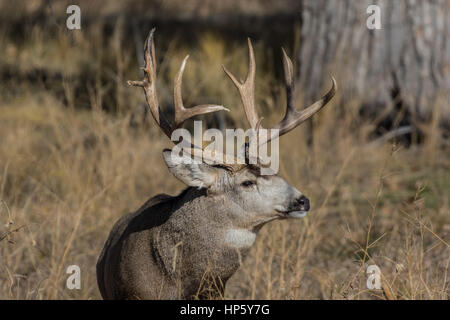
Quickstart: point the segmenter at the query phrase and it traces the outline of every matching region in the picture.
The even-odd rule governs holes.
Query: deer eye
[[[245,187],[249,187],[255,184],[253,183],[255,182],[249,180],[242,182],[242,183],[241,185]]]

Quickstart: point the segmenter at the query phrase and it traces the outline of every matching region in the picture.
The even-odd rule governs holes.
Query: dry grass
[[[138,106],[143,104],[142,91],[124,86],[125,79],[139,79],[134,51],[123,45],[124,36],[119,25],[109,39],[102,39],[101,26],[74,35],[69,42],[65,33],[48,35],[37,26],[32,41],[18,44],[1,36],[1,63],[16,67],[21,72],[38,67],[63,74],[62,91],[16,78],[1,86],[0,129],[0,299],[100,299],[96,283],[95,263],[105,240],[114,222],[125,213],[136,209],[148,198],[158,193],[177,194],[184,187],[166,171],[160,150],[171,145],[150,121],[141,121]],[[273,222],[263,228],[249,256],[228,284],[225,298],[261,299],[449,299],[450,185],[450,151],[442,147],[441,135],[435,121],[424,125],[426,136],[423,144],[406,147],[388,142],[380,146],[369,145],[367,137],[373,126],[358,119],[358,97],[342,108],[339,95],[315,118],[313,146],[306,146],[304,129],[298,129],[281,139],[281,175],[312,199],[312,212],[303,220]],[[182,47],[176,39],[167,44],[164,59],[159,65],[163,102],[168,104],[172,79],[184,54],[191,53],[183,88],[186,104],[207,102],[222,103],[233,110],[226,121],[242,128],[244,124],[238,95],[219,68],[223,62],[235,73],[243,75],[246,71],[246,46],[231,48],[213,34],[206,33],[198,38],[195,49]],[[281,115],[278,111],[284,100],[281,88],[275,90],[277,98],[268,89],[279,82],[272,76],[274,69],[269,66],[264,70],[258,69],[257,98],[267,123],[274,123]],[[67,266],[79,264],[82,274],[82,290],[68,290],[65,285]],[[366,266],[377,264],[382,272],[383,290],[367,290]],[[443,95],[435,104],[436,118],[448,102]],[[76,86],[86,88],[87,100],[77,99]],[[264,46],[256,43],[257,61],[264,61]],[[83,72],[93,77],[84,83]],[[345,83],[345,74],[341,74],[337,80]],[[158,55],[163,51],[157,42]]]

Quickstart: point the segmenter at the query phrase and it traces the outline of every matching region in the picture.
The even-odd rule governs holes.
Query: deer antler
[[[267,143],[277,136],[281,136],[292,130],[299,125],[311,117],[325,106],[335,94],[337,87],[335,79],[331,76],[332,82],[332,88],[319,100],[301,111],[295,110],[294,95],[294,73],[291,59],[287,55],[284,49],[282,49],[283,55],[283,64],[285,76],[285,81],[287,101],[285,114],[283,119],[276,125],[272,128],[280,130],[278,134],[270,134],[265,138],[259,140],[258,146]],[[241,84],[224,66],[223,69],[238,89],[240,94],[244,109],[246,115],[251,128],[257,131],[261,128],[261,123],[262,119],[257,114],[255,107],[254,91],[255,89],[254,83],[255,75],[255,61],[253,49],[250,38],[248,39],[249,55],[249,69],[246,81]]]
[[[174,98],[175,118],[172,125],[162,114],[158,102],[156,86],[156,64],[154,40],[154,36],[155,28],[153,28],[146,39],[144,51],[145,59],[145,65],[141,68],[144,72],[144,79],[140,81],[128,81],[128,85],[133,86],[142,87],[144,91],[147,103],[150,111],[155,121],[162,130],[170,139],[173,131],[178,128],[188,119],[194,116],[223,110],[230,111],[222,105],[211,105],[213,104],[200,105],[189,108],[184,107],[182,99],[182,78],[186,63],[189,56],[185,57],[174,81]]]

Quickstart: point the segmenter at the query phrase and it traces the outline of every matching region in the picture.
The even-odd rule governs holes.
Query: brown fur
[[[128,214],[117,221],[111,232],[97,263],[97,274],[99,289],[104,299],[186,299],[211,297],[222,295],[226,282],[239,266],[240,255],[245,255],[248,250],[239,250],[223,246],[222,241],[224,227],[231,223],[227,216],[222,197],[209,197],[204,189],[188,188],[177,196],[159,195],[152,198],[136,212]],[[208,224],[208,228],[201,227]]]

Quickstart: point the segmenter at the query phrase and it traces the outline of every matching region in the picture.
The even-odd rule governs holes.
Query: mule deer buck
[[[177,196],[161,194],[149,199],[140,209],[121,218],[113,227],[97,262],[97,278],[99,288],[103,299],[191,299],[223,296],[227,280],[235,273],[254,242],[258,232],[264,224],[277,219],[302,218],[310,208],[309,200],[298,190],[276,175],[260,175],[260,166],[248,164],[229,164],[212,165],[205,162],[183,164],[167,148],[163,153],[163,157],[170,172],[189,187]],[[186,120],[196,115],[225,110],[223,106],[203,105],[186,109],[183,105],[181,93],[182,77],[187,58],[183,62],[174,82],[174,97],[175,119],[172,125],[160,112],[156,88],[156,64],[153,28],[146,41],[144,51],[145,56],[144,77],[143,81],[128,81],[129,85],[143,88],[149,109],[154,119],[163,132],[168,136]],[[286,112],[282,121],[275,126],[280,135],[287,133],[315,114],[330,101],[336,91],[336,83],[332,77],[332,88],[318,101],[300,112],[295,109],[293,92],[294,82],[292,62],[283,50],[283,60],[287,98]],[[254,97],[255,61],[252,45],[248,39],[249,55],[249,72],[243,84],[224,68],[225,72],[239,90],[245,113],[251,128],[258,129],[261,121],[256,111]],[[270,136],[259,144],[268,142],[274,137]]]

